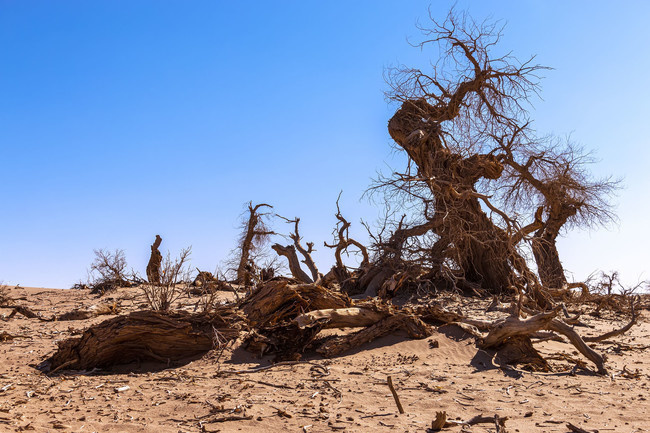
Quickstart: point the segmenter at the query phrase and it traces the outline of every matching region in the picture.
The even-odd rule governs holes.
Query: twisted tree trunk
[[[510,240],[510,236],[487,216],[481,207],[479,199],[484,197],[477,193],[475,185],[480,179],[499,179],[504,166],[493,155],[477,154],[466,157],[453,153],[442,143],[440,122],[457,116],[457,108],[453,109],[452,104],[441,107],[431,105],[423,99],[405,101],[388,123],[389,132],[398,145],[403,148],[417,167],[417,176],[425,182],[433,197],[434,214],[423,227],[424,231],[419,231],[414,235],[421,235],[430,230],[439,237],[432,250],[440,264],[446,259],[454,260],[467,282],[479,284],[491,292],[501,292],[507,290],[516,280],[514,267],[519,257]],[[462,84],[457,93],[464,89]]]

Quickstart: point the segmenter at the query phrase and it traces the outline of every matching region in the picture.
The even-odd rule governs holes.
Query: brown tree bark
[[[556,244],[556,240],[557,234],[542,229],[536,232],[532,240],[532,250],[537,265],[539,278],[543,286],[550,289],[559,289],[565,286],[567,282],[563,266],[560,259]]]
[[[161,245],[162,239],[159,235],[156,235],[156,238],[154,242],[151,246],[151,255],[146,270],[147,278],[150,283],[159,284],[161,280],[160,275],[160,269],[162,261],[162,255],[159,250],[159,246]]]
[[[481,208],[480,195],[476,191],[475,184],[482,179],[498,179],[504,167],[493,155],[476,154],[466,157],[453,153],[443,145],[439,122],[453,118],[459,109],[453,104],[433,106],[423,99],[411,101],[405,101],[388,123],[389,132],[398,145],[403,148],[417,167],[419,178],[424,179],[433,196],[434,215],[423,228],[438,235],[438,240],[433,248],[441,262],[446,258],[454,260],[463,273],[463,277],[467,282],[479,284],[485,289],[494,293],[507,291],[517,279],[514,270],[515,262],[519,256],[511,244],[509,235],[490,219]],[[452,98],[458,106],[469,89],[480,88],[481,82],[474,80],[462,84]]]
[[[244,327],[242,313],[227,306],[223,306],[213,314],[193,314],[183,311],[168,313],[152,311],[139,311],[113,318],[92,326],[80,336],[61,341],[57,351],[46,361],[51,373],[64,369],[91,369],[97,367],[105,367],[137,361],[153,360],[166,363],[206,353],[215,346],[215,330],[226,340],[235,339]]]

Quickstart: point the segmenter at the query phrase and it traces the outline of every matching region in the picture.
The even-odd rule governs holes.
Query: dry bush
[[[126,281],[126,271],[127,265],[125,255],[123,250],[117,249],[113,252],[102,249],[94,250],[95,258],[94,262],[91,265],[91,273],[95,273],[98,274],[98,278],[105,281]]]
[[[190,279],[189,258],[191,251],[191,247],[182,250],[178,258],[172,259],[169,253],[162,263],[160,270],[160,282],[148,282],[143,284],[141,288],[146,298],[147,303],[152,310],[161,311],[169,311],[173,303],[181,297],[183,293],[181,286]]]
[[[132,285],[127,275],[127,264],[124,251],[120,249],[113,251],[102,249],[94,250],[95,258],[90,267],[89,275],[87,284],[78,283],[72,288],[80,288],[89,287],[92,293],[97,293],[101,295],[121,287],[129,287]]]

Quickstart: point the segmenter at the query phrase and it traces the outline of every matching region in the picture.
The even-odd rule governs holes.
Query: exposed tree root
[[[598,353],[586,344],[587,338],[583,339],[573,328],[556,317],[563,309],[563,305],[558,305],[551,311],[539,313],[526,319],[521,319],[514,315],[493,322],[479,321],[466,318],[461,314],[448,311],[436,304],[430,304],[420,308],[419,312],[424,320],[432,320],[447,323],[454,323],[489,331],[488,334],[479,339],[479,347],[486,349],[492,349],[503,348],[503,345],[515,338],[521,351],[528,354],[523,359],[533,356],[529,338],[536,335],[540,331],[551,331],[564,335],[577,350],[596,365],[599,374],[607,374],[604,357]],[[633,314],[633,320],[621,329],[603,335],[608,338],[614,335],[619,335],[630,329],[636,318]],[[601,337],[591,337],[591,341],[600,341]],[[469,332],[476,336],[481,337],[477,332]]]

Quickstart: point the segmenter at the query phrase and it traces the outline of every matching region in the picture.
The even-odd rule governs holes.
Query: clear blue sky
[[[407,38],[417,39],[416,21],[426,22],[428,5],[441,18],[454,1],[277,1],[273,2],[165,1],[0,1],[0,280],[10,284],[64,288],[84,277],[95,248],[124,249],[131,266],[143,273],[154,235],[163,236],[162,249],[176,253],[181,247],[193,245],[193,265],[212,271],[236,244],[238,218],[246,201],[272,203],[279,214],[302,217],[302,234],[318,246],[331,239],[337,193],[343,189],[342,210],[354,224],[352,233],[364,238],[358,219],[375,220],[380,209],[359,199],[377,170],[400,165],[402,157],[393,153],[385,125],[395,108],[384,101],[383,68],[398,63],[424,67],[434,52],[409,47]],[[522,59],[535,53],[539,62],[555,68],[543,82],[543,101],[535,101],[536,127],[542,131],[568,135],[596,152],[601,161],[594,170],[625,177],[626,188],[619,196],[620,225],[608,231],[576,233],[559,244],[566,268],[579,280],[595,269],[620,269],[627,281],[649,276],[650,104],[650,24],[649,1],[518,1],[478,2],[458,1],[456,8],[467,9],[477,20],[490,16],[508,22],[502,44]],[[315,257],[323,271],[332,264],[331,251],[320,246]]]

